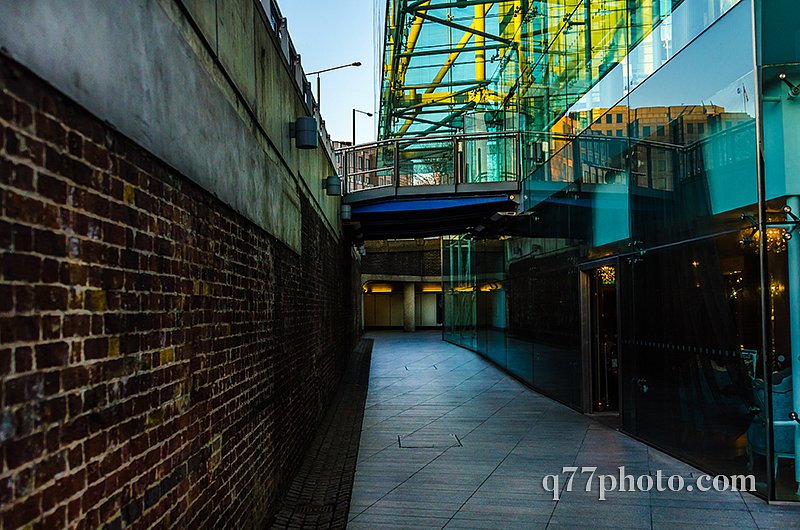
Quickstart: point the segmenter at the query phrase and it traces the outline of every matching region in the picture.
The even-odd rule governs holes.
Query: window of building
[[[663,136],[664,134],[664,126],[658,126],[657,129],[657,136]]]
[[[690,134],[694,133],[694,125],[693,123],[689,123],[687,126],[687,132]]]
[[[704,132],[704,125],[703,123],[699,123],[697,127],[697,130],[699,134],[703,134]]]
[[[642,130],[643,132],[643,137],[649,137],[651,133],[651,127],[649,126],[643,126]]]
[[[621,123],[623,122],[623,118],[622,113],[617,113],[616,116],[616,123]]]
[[[622,137],[623,135],[623,131],[621,129],[617,129],[619,130],[616,130],[616,136],[618,137]]]
[[[605,120],[607,124],[613,123],[612,122],[612,115],[610,114],[606,114],[606,120]]]

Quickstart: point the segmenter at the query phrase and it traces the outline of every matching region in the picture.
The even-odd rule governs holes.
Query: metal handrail
[[[415,138],[396,138],[340,148],[334,152],[341,157],[343,170],[343,194],[381,187],[393,186],[398,189],[401,185],[401,155],[402,150],[413,151],[415,147],[436,144],[436,150],[442,153],[451,152],[452,160],[445,159],[445,163],[449,170],[444,172],[431,171],[431,174],[448,177],[446,182],[438,181],[436,185],[442,184],[455,185],[478,182],[473,180],[464,181],[466,162],[463,156],[465,143],[484,140],[491,141],[510,139],[514,141],[513,155],[515,167],[509,172],[502,173],[515,175],[518,181],[523,178],[522,152],[522,137],[528,135],[537,135],[536,131],[508,131],[463,133],[452,135],[431,135]],[[379,150],[390,149],[392,166],[385,163],[378,167],[367,169],[356,169],[356,153],[372,153],[378,156]],[[353,190],[353,178],[364,175],[375,175],[377,179],[389,177],[390,182],[382,184],[371,183],[365,188],[361,182],[357,190]],[[388,170],[392,170],[390,175],[378,175]],[[548,137],[561,136],[542,132]],[[420,184],[410,184],[409,186],[431,184],[427,182]],[[501,181],[510,181],[506,177]]]

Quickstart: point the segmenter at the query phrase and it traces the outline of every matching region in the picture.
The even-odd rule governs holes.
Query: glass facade
[[[494,58],[476,70],[480,52],[465,46],[447,71],[451,85],[430,89],[448,103],[447,113],[433,114],[461,132],[519,130],[519,146],[493,148],[494,158],[520,157],[502,166],[520,171],[522,210],[498,227],[443,240],[444,339],[478,352],[538,390],[585,413],[619,414],[619,428],[716,474],[755,474],[760,495],[778,500],[800,501],[800,425],[791,413],[800,413],[800,129],[800,7],[791,0],[536,0],[482,4],[486,31],[500,38]],[[470,32],[449,26],[437,27],[413,9],[404,20],[404,51],[413,37],[416,52],[456,46]],[[394,118],[423,100],[384,77],[382,132],[388,138],[429,129]],[[408,55],[407,79],[421,79],[443,67],[442,55]],[[447,5],[448,19],[474,28],[476,10],[433,0],[424,6]],[[469,106],[455,107],[454,87],[463,81],[484,81],[482,90],[469,92]],[[501,164],[486,165],[487,178],[497,180]],[[398,55],[387,46],[387,65]],[[464,145],[460,157],[475,158]],[[403,1],[388,4],[402,11]]]

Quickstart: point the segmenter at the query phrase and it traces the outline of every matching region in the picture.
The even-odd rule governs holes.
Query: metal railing
[[[296,50],[288,31],[288,20],[282,15],[276,0],[256,0],[255,4],[260,4],[262,11],[262,16],[266,19],[268,29],[277,41],[283,60],[290,71],[294,82],[303,100],[304,106],[308,113],[316,119],[318,125],[319,135],[322,140],[322,144],[331,157],[333,153],[331,138],[326,129],[325,122],[320,113],[319,104],[314,97],[312,88],[302,67],[300,54]]]
[[[685,146],[647,139],[611,136],[589,131],[576,135],[534,131],[503,131],[399,138],[348,147],[334,151],[345,193],[384,187],[434,186],[500,182],[523,181],[529,186],[540,182],[600,185],[626,185],[668,191],[674,189],[674,180],[691,169],[691,155],[699,150],[705,139]],[[739,128],[732,128],[715,135],[717,148],[722,149],[721,137],[733,136]],[[664,169],[656,168],[653,160],[663,160]]]
[[[348,147],[335,151],[345,194],[380,187],[434,186],[517,181],[524,174],[522,134],[518,131],[499,132],[471,133],[455,135],[432,135],[423,137],[390,139],[362,145]]]

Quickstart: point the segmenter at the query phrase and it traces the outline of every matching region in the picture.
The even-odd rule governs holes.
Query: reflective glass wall
[[[564,260],[566,252],[574,252],[569,246],[557,240],[524,238],[502,239],[459,238],[444,238],[443,246],[445,318],[444,339],[479,353],[536,389],[576,408],[581,406],[580,293],[574,279],[577,275]]]
[[[765,6],[745,0],[630,1],[533,1],[539,15],[526,20],[530,40],[520,67],[520,83],[514,107],[523,130],[523,208],[526,213],[503,231],[504,240],[470,240],[472,298],[461,298],[472,306],[470,343],[454,341],[481,353],[537,389],[585,412],[619,411],[622,429],[716,474],[755,474],[759,494],[782,500],[800,500],[800,426],[789,414],[800,411],[800,300],[800,128],[800,54],[796,45],[800,26],[800,7],[787,0]],[[759,195],[758,127],[763,126],[764,159],[763,190]],[[488,281],[500,281],[499,296],[482,299],[480,287]],[[505,303],[504,328],[484,316],[501,314],[489,305]],[[753,9],[761,19],[757,50],[753,50]],[[493,256],[498,243],[504,246],[502,266]]]

